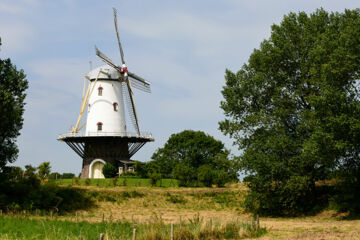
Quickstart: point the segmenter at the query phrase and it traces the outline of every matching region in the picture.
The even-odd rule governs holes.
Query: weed
[[[89,186],[91,182],[90,178],[86,178],[85,181],[85,185],[88,186]]]
[[[185,200],[184,196],[180,195],[172,195],[168,193],[167,192],[168,198],[167,197],[166,201],[176,204],[178,203],[182,204],[186,203],[186,198]]]

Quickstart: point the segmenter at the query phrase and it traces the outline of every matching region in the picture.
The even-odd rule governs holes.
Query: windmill
[[[96,55],[107,64],[92,70],[85,76],[84,81],[80,114],[75,125],[68,133],[60,135],[59,140],[68,144],[83,160],[82,177],[97,178],[103,177],[101,170],[103,165],[108,162],[119,168],[119,172],[126,171],[133,162],[130,158],[147,142],[154,141],[150,133],[140,132],[139,122],[134,99],[133,88],[134,88],[150,93],[150,84],[145,80],[134,73],[128,71],[125,61],[117,24],[117,13],[115,8],[113,8],[115,29],[122,63],[120,66],[116,64],[95,46]],[[125,104],[128,111],[129,117],[135,130],[135,134],[127,131],[125,112]],[[80,126],[81,121],[86,109],[88,109],[86,122]],[[79,132],[86,124],[86,130],[84,135]],[[86,88],[87,79],[88,83]]]

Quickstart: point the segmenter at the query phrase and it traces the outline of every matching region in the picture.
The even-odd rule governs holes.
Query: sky
[[[70,127],[75,125],[80,109],[84,75],[90,71],[90,60],[94,68],[104,64],[95,54],[94,45],[117,63],[121,62],[113,23],[112,6],[118,9],[118,25],[128,69],[151,83],[152,94],[134,90],[135,100],[141,130],[151,132],[156,142],[148,143],[133,156],[134,160],[149,161],[156,150],[164,145],[171,134],[180,132],[186,129],[200,130],[224,142],[226,147],[236,156],[240,153],[236,146],[232,145],[233,140],[218,131],[218,122],[225,118],[219,106],[222,99],[221,90],[225,83],[224,74],[226,69],[236,72],[244,65],[255,48],[259,48],[261,42],[270,36],[272,24],[280,24],[282,17],[290,12],[301,12],[312,13],[319,7],[331,12],[360,7],[359,0],[304,0],[300,1],[282,0],[202,0],[192,1],[156,0],[152,1],[138,0],[127,1],[63,0],[52,1],[44,0],[0,0],[0,36],[2,44],[0,48],[0,59],[10,58],[18,69],[23,69],[29,82],[24,117],[24,125],[17,143],[20,150],[18,160],[13,164],[22,167],[28,164],[36,166],[45,161],[50,161],[53,171],[80,173],[83,160],[64,143],[57,141],[58,135],[69,131]]]

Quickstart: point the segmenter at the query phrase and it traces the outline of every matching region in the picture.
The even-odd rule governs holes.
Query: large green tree
[[[148,163],[148,171],[155,171],[160,173],[165,177],[174,177],[180,180],[182,184],[187,185],[193,184],[200,178],[206,180],[206,185],[210,185],[216,182],[207,180],[210,178],[210,180],[216,179],[216,177],[212,178],[205,174],[215,175],[217,176],[222,174],[227,176],[228,181],[237,178],[237,170],[235,162],[228,159],[229,152],[221,141],[217,140],[201,131],[185,130],[179,133],[172,134],[163,147],[158,149],[152,156],[153,161]]]
[[[17,70],[16,66],[12,64],[10,58],[6,59],[0,59],[0,172],[2,172],[6,164],[14,162],[17,158],[18,150],[16,143],[16,139],[18,136],[23,124],[24,100],[26,95],[25,92],[28,86],[28,82],[25,80],[26,76],[22,70]],[[0,47],[1,45],[1,38],[0,40]]]
[[[343,13],[328,13],[321,8],[309,16],[304,12],[287,14],[279,25],[273,25],[270,38],[262,42],[259,49],[255,49],[248,61],[237,73],[226,70],[226,83],[222,92],[224,99],[220,104],[225,113],[226,119],[220,122],[220,130],[233,138],[242,151],[241,166],[248,176],[243,180],[249,184],[250,192],[246,200],[247,207],[252,211],[267,214],[282,214],[308,211],[316,204],[317,194],[315,184],[316,180],[329,178],[330,174],[341,169],[343,173],[351,178],[355,185],[360,189],[360,104],[359,100],[360,48],[360,10],[347,10]]]

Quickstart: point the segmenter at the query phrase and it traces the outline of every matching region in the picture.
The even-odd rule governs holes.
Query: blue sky
[[[29,84],[26,109],[24,116],[24,126],[18,139],[20,154],[15,164],[22,167],[27,164],[38,166],[41,162],[51,161],[52,171],[80,173],[82,160],[65,144],[56,140],[59,134],[66,132],[74,125],[80,110],[83,77],[89,70],[89,60],[94,68],[104,64],[95,56],[94,45],[120,65],[120,58],[113,24],[112,7],[118,8],[118,23],[128,69],[151,82],[152,93],[148,94],[134,90],[141,131],[151,131],[156,141],[146,145],[132,158],[143,161],[148,161],[155,150],[163,145],[171,134],[187,129],[201,130],[223,141],[234,154],[238,154],[236,147],[232,146],[232,140],[223,135],[218,129],[218,122],[225,118],[219,106],[222,97],[220,92],[224,83],[224,73],[226,68],[236,72],[246,62],[253,49],[259,47],[261,41],[269,37],[271,25],[280,23],[282,16],[291,12],[303,11],[310,13],[321,7],[328,11],[342,11],[346,8],[353,9],[359,6],[359,0],[305,0],[301,1],[279,0],[226,0],[170,1],[161,0],[153,1],[135,0],[129,1],[59,0],[55,1],[37,0],[0,0],[0,35],[2,42],[0,54],[1,59],[10,57],[15,65],[25,71]]]

